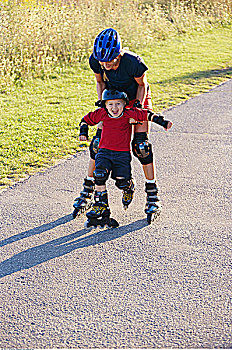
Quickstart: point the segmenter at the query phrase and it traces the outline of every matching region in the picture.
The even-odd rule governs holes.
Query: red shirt
[[[103,128],[99,145],[99,148],[103,148],[116,151],[130,151],[130,145],[132,129],[132,125],[128,122],[131,117],[137,121],[147,121],[147,111],[145,110],[134,108],[129,109],[125,109],[123,114],[121,117],[117,118],[110,117],[104,108],[101,108],[89,113],[85,117],[84,115],[84,120],[87,124],[92,126],[97,124],[101,121],[103,121]]]

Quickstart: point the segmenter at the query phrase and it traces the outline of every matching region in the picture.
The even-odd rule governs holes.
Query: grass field
[[[61,159],[69,156],[86,147],[87,143],[78,142],[79,122],[83,115],[94,108],[94,102],[97,98],[94,76],[89,68],[87,60],[70,67],[57,68],[48,79],[31,79],[24,81],[23,86],[13,86],[9,92],[0,94],[1,117],[0,122],[0,188],[3,188],[27,176],[54,164]],[[155,41],[146,48],[139,48],[136,52],[142,56],[149,68],[148,75],[148,80],[151,86],[154,111],[161,111],[208,90],[232,77],[232,64],[231,47],[232,27],[228,25],[215,27],[204,31],[194,31],[190,34],[176,36],[164,41]],[[91,128],[91,136],[95,131]]]
[[[21,85],[28,77],[40,77],[44,79],[50,76],[57,67],[74,65],[81,62],[85,62],[90,53],[95,36],[103,29],[109,27],[116,28],[120,33],[124,45],[135,51],[140,50],[141,47],[154,45],[154,41],[172,38],[178,35],[191,33],[196,30],[204,31],[214,27],[227,25],[232,23],[232,5],[231,0],[113,0],[91,0],[0,0],[0,92],[8,91],[11,84]]]

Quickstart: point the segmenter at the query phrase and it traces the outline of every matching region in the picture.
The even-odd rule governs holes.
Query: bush
[[[164,0],[154,1],[114,0],[110,2],[106,0],[90,2],[86,0],[46,1],[36,0],[38,1],[10,1],[1,3],[0,14],[0,89],[3,93],[11,84],[21,84],[26,77],[48,77],[55,72],[56,68],[68,65],[74,65],[86,59],[90,54],[95,36],[103,29],[107,27],[113,27],[119,31],[123,41],[124,46],[128,46],[132,51],[141,46],[148,45],[155,40],[165,39],[175,35],[193,30],[202,30],[212,25],[229,23],[231,18],[231,5],[229,0]]]

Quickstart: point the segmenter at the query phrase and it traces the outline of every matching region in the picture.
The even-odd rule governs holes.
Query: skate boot
[[[94,198],[95,202],[93,205],[91,210],[87,213],[86,212],[87,220],[85,223],[85,228],[92,227],[97,228],[98,226],[102,228],[106,225],[106,226],[111,227],[116,227],[119,225],[117,221],[111,218],[110,217],[110,210],[108,204],[108,198],[107,191],[99,192],[95,191]]]
[[[122,201],[124,209],[126,210],[132,201],[135,189],[135,185],[132,179],[130,181],[130,186],[127,188],[123,190],[123,194]]]
[[[161,207],[160,199],[158,195],[158,189],[156,185],[156,183],[146,183],[145,186],[145,191],[147,194],[147,201],[145,209],[145,213],[147,214],[147,220],[148,224],[160,215],[162,206]]]
[[[73,215],[74,220],[78,214],[79,215],[85,211],[89,209],[92,203],[92,199],[95,186],[94,182],[85,178],[84,181],[83,185],[84,187],[82,191],[80,192],[80,196],[75,199],[74,202],[73,206],[74,208]]]

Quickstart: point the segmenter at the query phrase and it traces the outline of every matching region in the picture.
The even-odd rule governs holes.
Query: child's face
[[[108,100],[105,102],[105,106],[110,115],[111,115],[116,118],[120,116],[121,115],[126,104],[126,102],[124,100],[120,99],[116,99],[114,100]]]

